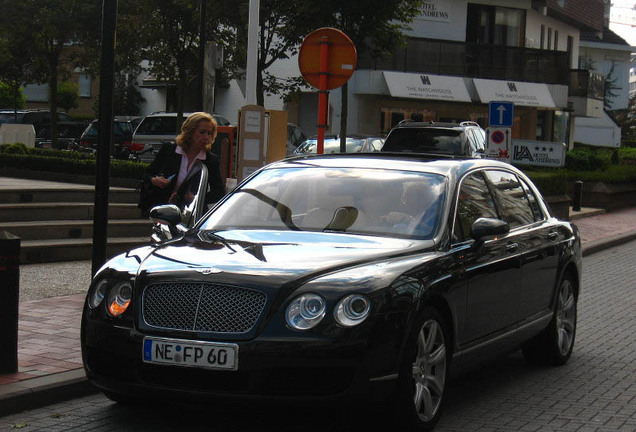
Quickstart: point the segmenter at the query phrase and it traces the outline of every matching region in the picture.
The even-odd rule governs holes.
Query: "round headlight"
[[[102,302],[105,297],[108,288],[108,284],[106,280],[102,278],[98,283],[94,290],[90,296],[88,302],[89,308],[93,309],[97,308]]]
[[[319,296],[315,294],[304,294],[293,300],[287,309],[286,315],[287,323],[292,327],[299,330],[306,330],[311,328],[318,324],[325,315],[326,307],[325,301]]]
[[[132,297],[132,287],[129,282],[124,282],[117,285],[111,289],[108,299],[108,310],[112,316],[117,317],[124,313],[130,304]]]
[[[344,326],[350,327],[361,323],[368,317],[371,307],[369,300],[365,297],[361,295],[356,294],[354,295],[350,295],[339,301],[334,311],[334,316],[337,322]]]

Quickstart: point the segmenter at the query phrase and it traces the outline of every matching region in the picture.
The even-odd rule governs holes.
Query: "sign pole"
[[[319,87],[318,126],[317,154],[324,154],[324,146],[325,130],[327,126],[328,96],[327,82],[329,77],[328,66],[329,40],[327,36],[322,36],[320,43],[320,66]]]
[[[318,89],[319,97],[318,106],[317,145],[316,153],[324,154],[324,139],[328,121],[328,90],[340,87],[349,80],[355,70],[357,59],[357,55],[354,44],[348,36],[339,30],[331,28],[321,28],[311,33],[304,39],[299,51],[298,60],[300,72],[310,86]]]

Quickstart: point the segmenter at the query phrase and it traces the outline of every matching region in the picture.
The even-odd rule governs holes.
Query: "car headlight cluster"
[[[325,301],[321,296],[312,293],[308,293],[299,296],[292,301],[287,308],[286,313],[286,318],[288,325],[297,330],[307,330],[312,328],[322,321],[326,314],[327,306]],[[336,304],[333,314],[337,323],[347,327],[351,327],[360,324],[368,317],[371,307],[370,301],[365,296],[358,294],[353,294],[345,297]]]
[[[127,309],[131,303],[133,290],[130,282],[126,281],[120,282],[113,285],[109,284],[106,279],[102,279],[96,284],[94,289],[88,299],[88,304],[91,309],[94,309],[100,306],[106,298],[106,309],[111,316],[117,317],[123,314]]]

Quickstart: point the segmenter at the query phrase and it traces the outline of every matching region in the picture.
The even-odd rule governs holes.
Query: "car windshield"
[[[235,192],[200,225],[202,230],[255,229],[267,229],[301,231],[331,231],[408,238],[432,238],[439,224],[440,214],[446,191],[446,178],[437,174],[364,168],[349,168],[292,167],[264,170]]]
[[[350,137],[346,139],[346,153],[353,153],[365,151],[364,146],[366,139],[364,138],[352,138]],[[333,153],[340,153],[340,138],[326,138],[324,141],[324,154]],[[295,153],[309,154],[310,153],[316,153],[317,143],[317,139],[309,139],[299,145]]]
[[[384,144],[383,151],[394,152],[404,152],[427,153],[457,155],[462,155],[462,149],[461,132],[453,129],[417,128],[397,128],[392,131]]]

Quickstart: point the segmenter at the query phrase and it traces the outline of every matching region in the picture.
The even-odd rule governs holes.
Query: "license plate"
[[[145,337],[143,345],[143,361],[148,363],[165,364],[180,366],[215,369],[238,370],[238,345],[234,344],[222,343],[199,342],[195,341],[163,338]]]

